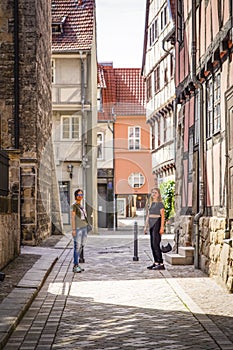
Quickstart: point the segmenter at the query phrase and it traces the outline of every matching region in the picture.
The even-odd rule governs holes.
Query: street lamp
[[[72,179],[73,175],[73,165],[72,164],[68,164],[67,167],[67,171],[69,174],[70,179]]]

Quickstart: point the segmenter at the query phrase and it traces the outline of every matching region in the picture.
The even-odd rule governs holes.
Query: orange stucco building
[[[135,215],[136,211],[144,208],[149,193],[154,184],[154,179],[152,173],[152,167],[150,141],[150,128],[146,121],[145,96],[145,83],[140,68],[113,68],[112,64],[101,64],[99,67],[101,78],[104,82],[102,92],[102,110],[99,114],[99,117],[113,120],[113,136],[114,142],[113,146],[114,168],[114,193],[117,212],[118,217],[122,216],[126,217]]]

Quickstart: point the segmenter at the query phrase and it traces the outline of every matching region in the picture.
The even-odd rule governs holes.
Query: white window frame
[[[68,141],[79,141],[81,138],[81,116],[71,115],[62,115],[61,118],[61,140]],[[73,130],[72,131],[73,123],[73,119],[77,119],[76,118],[78,119],[78,137],[74,137],[72,136]],[[64,137],[64,119],[65,119],[68,118],[69,120],[69,132],[68,130],[69,135],[68,137]]]
[[[218,73],[215,75],[214,84],[214,89],[213,93],[214,95],[213,114],[213,132],[215,133],[219,131],[220,129],[221,111],[221,104],[220,106],[221,100],[221,77],[220,73]]]
[[[97,135],[97,159],[99,160],[103,160],[104,158],[104,133],[102,132],[98,132]],[[101,148],[101,151],[102,157],[98,157],[98,149]],[[99,140],[98,138],[98,135],[101,135],[102,139],[103,140]]]
[[[139,126],[129,126],[128,129],[128,149],[131,150],[140,150],[141,148],[141,127]],[[136,136],[136,132],[137,128],[139,132],[139,136]],[[131,143],[132,145],[134,147],[131,147]],[[137,141],[138,143],[138,148],[137,145]]]
[[[142,173],[138,173],[134,172],[136,173],[131,173],[129,177],[128,178],[128,184],[133,188],[141,188],[145,183],[145,177]]]

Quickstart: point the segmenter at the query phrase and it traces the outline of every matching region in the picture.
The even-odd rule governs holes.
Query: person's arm
[[[165,218],[165,211],[163,207],[160,211],[161,219],[160,234],[163,234],[164,232]]]
[[[149,211],[146,217],[146,220],[144,230],[144,234],[147,234],[149,223]]]
[[[76,231],[75,220],[76,214],[74,210],[72,210],[71,215],[71,222],[72,232],[72,236],[75,237],[76,235]]]

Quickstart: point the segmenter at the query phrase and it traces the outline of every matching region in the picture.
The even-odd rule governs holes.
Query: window
[[[189,141],[188,158],[188,167],[189,177],[193,177],[192,176],[193,170],[193,127],[189,129]],[[190,179],[191,182],[191,178]]]
[[[164,17],[164,26],[168,25],[167,24],[167,6],[165,6],[163,11]]]
[[[195,96],[195,123],[194,140],[195,144],[198,144],[199,140],[199,131],[200,115],[200,93],[198,89],[197,92]]]
[[[158,37],[158,21],[156,18],[153,23],[151,25],[149,29],[149,41],[151,47],[152,45]]]
[[[149,101],[152,97],[152,82],[151,75],[149,76],[148,77],[146,81],[147,97],[147,101]]]
[[[167,67],[165,67],[164,72],[164,85],[167,85],[168,83],[168,71]]]
[[[141,132],[140,127],[128,127],[128,149],[131,150],[139,150],[140,148],[140,147],[141,139],[140,141],[141,136]]]
[[[173,54],[170,54],[170,74],[172,78],[174,75],[174,65],[173,58],[174,60],[173,56],[174,58]]]
[[[160,15],[161,21],[161,30],[163,30],[167,24],[167,6],[165,6],[162,10]]]
[[[155,122],[155,148],[159,147],[161,143],[160,136],[160,121],[158,118]]]
[[[155,41],[158,37],[158,22],[157,18],[154,22],[154,39]]]
[[[62,137],[60,137],[64,140],[79,140],[80,138],[80,119],[82,119],[78,116],[63,116],[62,119]]]
[[[221,80],[220,73],[219,73],[213,78],[215,79],[210,79],[207,85],[207,137],[211,137],[212,135],[220,130],[220,119],[221,115],[220,114],[221,108],[220,104],[221,92]]]
[[[177,39],[179,43],[183,43],[184,37],[184,18],[183,4],[183,0],[178,0],[177,3]]]
[[[160,68],[161,67],[157,66],[154,72],[154,93],[157,93],[160,89]]]
[[[152,125],[151,128],[151,147],[153,151],[155,148],[155,125]]]
[[[213,112],[213,86],[212,81],[209,81],[208,85],[207,86],[207,137],[210,137],[212,134],[213,126],[212,128]]]
[[[63,28],[62,23],[52,23],[52,33],[55,34],[59,34],[63,33]]]
[[[219,72],[215,78],[214,85],[214,120],[213,124],[214,128],[214,133],[219,131],[220,129],[220,99],[221,95],[220,90],[220,74]]]
[[[128,181],[129,185],[133,188],[139,188],[143,186],[145,182],[145,180],[144,176],[140,173],[131,173],[131,174],[128,179]]]
[[[52,74],[51,72],[52,78],[52,83],[55,83],[55,61],[56,60],[52,59],[51,64]]]
[[[101,133],[98,133],[97,136],[97,159],[104,159],[103,146],[104,139],[104,135],[101,131]]]

